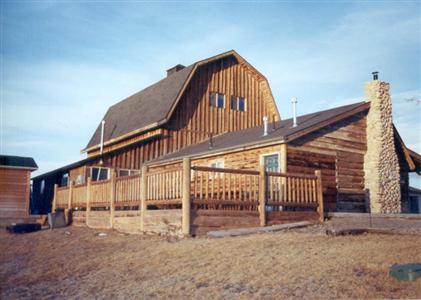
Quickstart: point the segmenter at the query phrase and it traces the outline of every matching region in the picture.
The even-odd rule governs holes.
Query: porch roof
[[[201,143],[190,146],[173,153],[166,155],[161,158],[149,163],[151,164],[167,162],[178,160],[184,157],[194,157],[232,150],[234,151],[243,148],[248,147],[263,146],[267,144],[278,143],[287,143],[309,133],[328,125],[365,110],[369,108],[370,104],[365,102],[360,102],[354,104],[338,107],[297,117],[298,126],[292,128],[293,122],[292,118],[283,120],[275,123],[269,124],[269,130],[266,136],[263,135],[263,126],[259,126],[223,134],[213,137],[212,142],[212,147],[210,147],[210,141],[208,140]]]

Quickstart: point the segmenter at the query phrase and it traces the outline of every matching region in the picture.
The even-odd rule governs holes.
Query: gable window
[[[221,93],[211,92],[209,95],[209,102],[211,107],[224,108],[225,106],[225,95]]]
[[[94,181],[108,180],[110,177],[110,170],[109,168],[97,167],[92,167],[91,170],[91,180]]]
[[[243,97],[235,96],[231,96],[231,109],[233,110],[242,111],[246,111],[246,99]]]

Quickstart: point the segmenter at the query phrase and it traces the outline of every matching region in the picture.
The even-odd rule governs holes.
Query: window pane
[[[92,168],[91,171],[92,169],[91,173],[91,177],[92,181],[97,181],[98,179],[98,175],[99,169],[97,168]]]
[[[266,171],[273,172],[278,172],[279,168],[278,155],[276,154],[272,155],[270,155],[264,156],[264,162],[266,170]]]
[[[99,180],[107,180],[108,178],[108,169],[104,168],[102,168],[100,169]]]
[[[210,106],[215,107],[217,106],[217,94],[215,93],[209,93],[209,100]]]
[[[245,98],[241,97],[238,97],[239,104],[238,105],[238,110],[241,111],[245,111]]]
[[[231,96],[231,106],[230,106],[232,110],[236,110],[237,108],[237,97]]]
[[[119,175],[120,177],[129,176],[129,170],[120,170],[120,174]]]
[[[77,176],[75,180],[75,183],[76,185],[83,184],[85,180],[85,178],[84,174],[81,174],[77,175]]]
[[[217,96],[218,94],[218,106],[219,108],[223,108],[224,106],[224,94],[219,94],[218,92]]]

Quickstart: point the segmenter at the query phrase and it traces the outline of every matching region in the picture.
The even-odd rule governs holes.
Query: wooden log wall
[[[281,145],[276,145],[272,146],[266,146],[264,147],[246,150],[240,150],[240,151],[214,155],[203,158],[195,159],[192,161],[192,165],[197,166],[209,166],[210,162],[215,160],[224,159],[224,168],[240,169],[257,170],[259,169],[261,157],[264,155],[281,153]]]
[[[343,211],[366,212],[364,184],[364,155],[367,149],[366,142],[366,121],[365,112],[354,116],[350,117],[344,120],[326,128],[317,131],[312,134],[297,140],[289,144],[287,157],[288,172],[314,174],[314,170],[321,169],[326,211]]]
[[[194,235],[205,235],[208,231],[217,230],[221,230],[237,228],[254,227],[258,227],[260,222],[259,221],[259,211],[241,211],[219,210],[208,210],[192,209],[191,214],[191,233]]]
[[[230,57],[205,65],[199,68],[193,77],[168,123],[162,129],[161,133],[147,142],[136,143],[104,156],[104,165],[108,166],[131,169],[140,169],[143,162],[153,160],[161,156],[178,150],[182,148],[208,139],[211,133],[215,135],[226,132],[261,125],[263,116],[267,115],[270,121],[279,119],[276,107],[270,92],[267,82],[249,68],[238,63],[235,58]],[[209,92],[225,93],[225,108],[216,108],[209,105]],[[230,105],[230,96],[240,96],[246,98],[246,111],[242,112],[231,110]],[[91,165],[95,165],[99,162],[95,161]],[[92,152],[87,155],[95,154]]]

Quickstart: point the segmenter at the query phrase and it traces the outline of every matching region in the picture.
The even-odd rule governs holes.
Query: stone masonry
[[[366,102],[371,102],[369,112],[367,118],[367,150],[364,160],[365,182],[365,188],[367,192],[369,208],[372,213],[397,213],[401,212],[400,172],[398,158],[395,148],[392,118],[392,105],[389,90],[389,84],[378,80],[374,80],[367,83],[365,87],[365,92]]]

